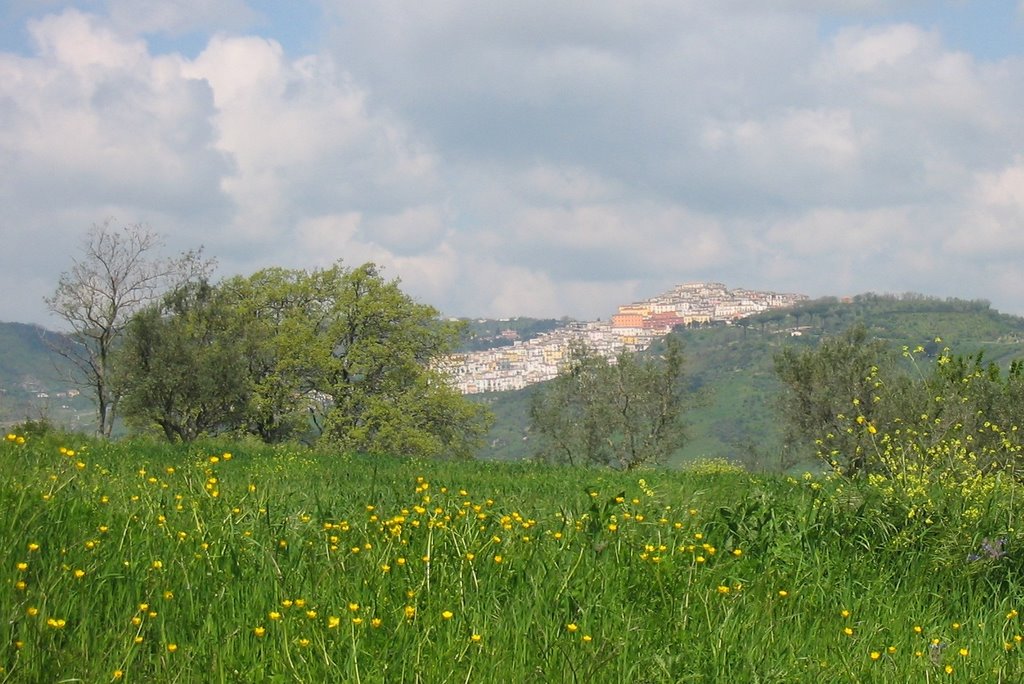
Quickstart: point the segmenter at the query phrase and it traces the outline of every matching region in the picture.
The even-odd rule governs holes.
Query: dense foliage
[[[1024,357],[1024,319],[997,313],[986,302],[938,299],[909,294],[896,296],[868,294],[841,301],[830,297],[786,309],[769,311],[733,325],[710,326],[676,331],[686,348],[687,383],[691,393],[699,394],[702,400],[686,407],[687,440],[667,458],[673,466],[701,457],[724,457],[758,470],[784,470],[814,457],[813,439],[784,442],[786,420],[777,410],[776,401],[785,388],[773,370],[773,356],[786,347],[797,351],[815,348],[820,339],[840,335],[859,321],[872,339],[882,340],[898,352],[902,345],[924,348],[924,364],[934,360],[946,345],[971,358],[983,348],[986,362],[993,361],[1005,370],[1013,359]],[[270,442],[279,442],[301,433],[306,440],[315,437],[317,421],[322,427],[322,411],[311,415],[309,408],[318,395],[304,394],[286,381],[301,374],[296,366],[286,376],[273,371],[276,353],[257,350],[255,342],[241,352],[255,376],[263,378],[253,390],[260,402],[250,402],[243,430]],[[47,417],[60,424],[87,427],[91,423],[84,411],[85,395],[74,401],[54,396],[67,390],[67,384],[46,382],[44,372],[54,365],[36,346],[28,351],[25,367],[41,382],[33,393],[16,391],[5,381],[6,394],[0,395],[0,423],[7,425],[28,418]],[[486,458],[517,459],[537,454],[538,435],[530,431],[529,404],[541,385],[521,391],[470,396],[470,400],[495,413],[495,423],[476,455]],[[274,303],[275,279],[290,277],[285,269],[266,269],[260,275],[236,279],[247,284],[244,300],[262,312],[248,310],[244,331],[253,342],[257,323],[272,339],[285,340],[287,302]],[[556,322],[530,319],[468,323],[478,336],[491,337],[506,329],[516,329],[522,337]],[[0,324],[0,336],[13,324]],[[17,345],[6,351],[16,354]],[[933,342],[942,336],[943,344]]]
[[[246,358],[242,351],[238,322],[233,320],[224,300],[215,289],[205,282],[183,285],[165,297],[162,303],[142,310],[129,322],[114,365],[118,386],[123,394],[121,408],[128,424],[142,430],[156,424],[168,440],[190,441],[202,435],[232,429],[240,423],[247,398],[245,368]]]
[[[883,388],[878,378],[880,366],[891,367],[889,348],[884,343],[869,338],[865,327],[858,324],[840,336],[824,339],[818,346],[811,348],[786,347],[776,355],[776,371],[787,390],[781,398],[782,411],[788,425],[786,440],[789,448],[798,448],[828,440],[830,453],[826,460],[831,463],[838,455],[844,459],[843,466],[848,472],[855,473],[865,470],[866,453],[851,433],[846,432],[846,414],[853,410],[869,425],[874,425],[878,404],[875,400]]]
[[[902,363],[884,343],[869,338],[864,326],[855,326],[842,335],[824,340],[816,348],[785,349],[776,356],[776,369],[786,388],[781,404],[789,427],[789,439],[812,449],[820,459],[838,472],[854,476],[875,473],[892,474],[910,467],[958,469],[956,461],[967,461],[979,472],[1016,469],[1024,447],[1024,361],[1012,361],[1006,369],[984,361],[984,352],[956,356],[947,346],[931,359],[925,346],[902,348]]]
[[[215,286],[202,282],[188,284],[170,293],[159,305],[146,308],[130,322],[117,360],[125,418],[139,430],[155,424],[168,439],[192,440],[201,435],[248,432],[270,443],[299,438],[322,438],[348,451],[426,456],[469,457],[488,426],[485,409],[462,398],[448,384],[436,365],[458,343],[458,324],[441,320],[434,308],[414,302],[394,281],[387,281],[371,263],[351,270],[340,265],[310,272],[268,268],[247,278],[235,277]]]

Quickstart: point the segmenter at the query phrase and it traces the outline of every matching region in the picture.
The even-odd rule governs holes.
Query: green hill
[[[1024,318],[998,313],[985,301],[942,300],[913,295],[900,296],[864,294],[845,301],[829,298],[808,301],[792,308],[775,310],[752,316],[735,325],[720,325],[676,331],[683,341],[690,376],[697,403],[688,413],[689,443],[672,458],[675,465],[698,458],[725,458],[758,470],[779,470],[797,465],[782,451],[781,426],[775,403],[781,387],[773,371],[775,354],[787,345],[814,345],[824,336],[838,334],[858,322],[864,323],[872,336],[886,341],[894,348],[922,346],[933,353],[948,345],[957,353],[985,352],[986,358],[1004,365],[1014,358],[1024,358]],[[529,396],[538,389],[534,386],[520,391],[482,395],[477,399],[490,405],[497,419],[481,456],[496,459],[526,458],[532,453],[528,424]]]
[[[0,348],[4,349],[0,357],[0,382],[5,388],[18,387],[40,389],[55,380],[55,370],[50,351],[46,344],[47,337],[53,335],[39,326],[17,323],[0,323]]]
[[[60,356],[52,352],[48,342],[57,338],[58,334],[34,325],[0,322],[0,427],[5,427],[29,419],[47,418],[61,425],[88,429],[89,407],[87,398],[70,396],[76,393],[66,379],[66,364]]]
[[[941,300],[912,294],[899,296],[864,294],[845,301],[829,298],[808,301],[788,309],[773,310],[744,319],[737,324],[678,330],[686,351],[689,374],[698,403],[688,412],[689,442],[672,460],[676,464],[702,457],[730,459],[753,469],[775,470],[793,465],[781,449],[781,430],[774,403],[780,389],[773,370],[773,356],[786,345],[814,345],[824,335],[835,335],[862,321],[873,335],[896,347],[921,345],[933,353],[947,344],[960,354],[984,350],[987,358],[1003,364],[1024,356],[1024,318],[999,313],[985,301]],[[0,322],[0,427],[44,415],[59,424],[89,430],[89,404],[85,396],[72,400],[63,395],[70,389],[59,372],[60,362],[45,343],[46,335],[56,335],[36,326]],[[519,460],[534,453],[528,426],[529,397],[537,390],[537,386],[518,391],[477,395],[472,398],[488,405],[497,418],[480,456],[491,460]],[[551,319],[507,319],[470,321],[468,347],[494,345],[504,331],[515,330],[522,340],[550,329],[560,322]]]

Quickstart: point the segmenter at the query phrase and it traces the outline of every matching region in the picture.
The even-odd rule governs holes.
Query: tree
[[[891,355],[884,342],[868,338],[867,329],[863,324],[857,324],[841,335],[825,339],[814,349],[786,348],[775,357],[775,371],[785,388],[780,400],[781,413],[786,424],[785,443],[788,448],[809,448],[814,445],[819,456],[828,463],[838,466],[851,475],[866,472],[867,455],[862,444],[863,431],[848,431],[847,416],[854,415],[863,425],[877,422],[878,402],[874,398],[880,395],[881,384],[878,377],[881,366],[890,366]]]
[[[1011,464],[1018,465],[1024,450],[1021,430],[1024,426],[1024,359],[1013,360],[1006,369],[1006,373],[994,362],[985,363],[982,350],[971,355],[955,355],[946,347],[932,363],[931,372],[916,382],[916,402],[903,401],[905,433],[916,438],[924,450],[943,442],[959,442],[966,446],[979,468],[987,470]],[[927,350],[919,346],[918,353],[926,356]]]
[[[127,422],[135,427],[144,429],[156,425],[169,441],[191,441],[202,435],[235,430],[241,423],[249,396],[243,340],[237,333],[239,321],[227,307],[222,294],[205,281],[180,286],[166,296],[160,304],[147,307],[133,317],[125,330],[123,346],[118,350],[115,378],[123,394],[121,405]]]
[[[979,473],[1014,463],[1024,451],[1020,428],[1024,423],[1024,360],[1013,361],[1004,372],[996,363],[985,363],[983,351],[970,355],[955,355],[946,347],[934,359],[927,344],[912,350],[904,346],[902,364],[885,342],[869,338],[865,327],[859,323],[837,337],[823,339],[815,349],[784,349],[775,359],[776,371],[785,388],[780,403],[787,426],[786,444],[815,454],[833,469],[852,477],[875,473],[885,475],[915,467],[919,473],[944,468],[955,470],[964,464],[955,461],[963,455]]]
[[[646,463],[662,463],[683,444],[685,432],[682,420],[685,407],[687,389],[684,383],[684,361],[681,343],[677,337],[671,336],[665,338],[663,351],[655,357],[626,352],[618,354],[614,368],[612,394],[615,409],[622,431],[617,451],[619,464],[628,469]]]
[[[456,349],[462,324],[441,320],[435,308],[415,302],[400,290],[398,280],[385,281],[375,264],[365,264],[348,272],[339,266],[319,274],[331,298],[306,351],[315,369],[315,390],[331,399],[321,420],[324,436],[344,449],[373,453],[394,453],[396,449],[409,455],[467,457],[477,449],[492,420],[485,408],[466,399],[453,390],[441,368],[441,360]]]
[[[159,307],[148,308],[136,316],[128,330],[121,360],[125,374],[125,408],[136,425],[159,424],[169,439],[190,439],[200,434],[235,430],[254,434],[272,443],[313,434],[346,450],[430,457],[440,456],[467,457],[473,454],[490,424],[487,410],[454,392],[441,369],[441,359],[455,349],[461,326],[440,319],[435,309],[415,302],[401,291],[397,281],[386,281],[372,263],[351,270],[339,265],[311,272],[269,268],[246,278],[234,277],[215,287],[181,287]]]
[[[682,347],[677,337],[667,336],[660,354],[619,353],[614,359],[605,358],[581,343],[570,346],[568,362],[559,375],[535,393],[530,408],[531,430],[540,437],[540,455],[550,460],[572,464],[610,465],[627,470],[645,464],[663,462],[684,443],[685,435],[683,419],[686,401]]]
[[[317,337],[324,325],[332,302],[331,280],[341,272],[334,269],[310,272],[269,267],[248,277],[236,276],[222,283],[220,288],[236,319],[242,323],[236,333],[242,342],[249,396],[243,420],[243,429],[270,443],[288,440],[323,426],[314,421],[323,415],[323,395],[317,392],[319,374],[314,360]]]
[[[82,245],[82,256],[74,259],[71,269],[61,274],[54,295],[45,299],[48,308],[68,325],[70,332],[55,350],[70,361],[73,375],[71,380],[92,396],[96,407],[98,435],[110,437],[121,392],[111,382],[112,357],[122,332],[132,316],[179,284],[207,275],[212,269],[212,262],[201,259],[201,250],[186,252],[175,258],[160,258],[154,255],[162,244],[159,235],[143,224],[134,224],[116,228],[109,221],[92,227]]]
[[[582,343],[576,342],[570,344],[567,362],[555,378],[542,386],[532,395],[529,412],[531,433],[536,434],[540,440],[539,454],[547,460],[577,465],[586,463],[606,465],[612,461],[611,447],[606,430],[610,425],[610,406],[601,395],[605,392],[608,373],[608,361]]]

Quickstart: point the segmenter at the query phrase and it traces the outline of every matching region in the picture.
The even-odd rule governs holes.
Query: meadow
[[[721,462],[698,462],[685,469],[621,472],[520,463],[425,461],[370,457],[224,442],[172,446],[144,441],[102,442],[11,433],[0,437],[0,679],[4,682],[727,682],[1016,682],[1024,680],[1024,582],[1017,484],[1009,477],[938,482],[911,492],[879,479],[856,481],[810,473],[793,476],[750,474]]]

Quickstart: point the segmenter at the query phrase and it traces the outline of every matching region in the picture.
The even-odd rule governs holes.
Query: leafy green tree
[[[190,439],[202,433],[235,430],[255,434],[269,443],[290,439],[312,432],[346,450],[431,457],[469,457],[475,452],[489,426],[490,412],[454,392],[441,368],[441,359],[455,349],[461,326],[441,319],[434,308],[414,302],[394,281],[385,280],[372,263],[351,270],[339,265],[310,272],[268,268],[247,278],[233,277],[216,287],[184,288],[165,301],[163,308],[149,308],[133,320],[123,359],[131,399],[126,404],[136,422],[159,424],[170,439]]]
[[[346,449],[388,454],[400,444],[412,455],[468,457],[477,449],[491,422],[486,408],[471,402],[454,391],[439,366],[443,358],[455,350],[460,334],[461,324],[441,320],[435,308],[415,302],[400,289],[397,280],[386,281],[374,264],[366,264],[348,272],[337,267],[327,273],[331,300],[308,353],[317,373],[316,390],[331,399],[322,418],[324,436]]]
[[[534,395],[530,410],[531,430],[541,438],[540,455],[550,460],[572,464],[590,464],[611,465],[628,470],[644,464],[664,462],[673,451],[681,447],[685,438],[683,419],[686,401],[682,347],[677,337],[668,336],[661,354],[620,353],[611,361],[581,343],[570,346],[568,362],[562,372]]]
[[[888,473],[897,460],[902,468],[922,458],[922,468],[953,467],[929,460],[942,453],[964,453],[982,470],[1001,467],[1020,458],[1023,452],[1021,434],[1024,423],[1024,361],[1012,361],[1005,373],[996,363],[985,363],[983,352],[965,356],[953,354],[947,347],[933,360],[928,347],[903,348],[904,364],[896,364],[896,357],[884,342],[868,338],[864,325],[856,325],[837,337],[825,339],[814,349],[787,348],[775,357],[775,368],[786,389],[780,401],[787,428],[787,445],[813,453],[841,472],[853,476],[874,472]]]
[[[240,338],[231,332],[237,326],[220,293],[204,281],[181,286],[167,295],[160,305],[153,305],[137,313],[129,323],[117,359],[119,386],[123,388],[122,411],[130,426],[145,429],[156,425],[169,441],[190,441],[202,435],[233,430],[240,424],[247,399],[246,364]]]
[[[567,363],[555,378],[542,386],[532,395],[529,412],[531,432],[537,435],[540,441],[540,455],[548,460],[572,465],[591,464],[608,465],[613,459],[610,440],[611,406],[604,397],[610,373],[608,361],[581,342],[574,342],[569,347]]]
[[[335,269],[310,272],[269,267],[248,277],[237,276],[224,281],[220,287],[238,325],[236,332],[244,351],[249,397],[245,411],[243,429],[270,443],[284,441],[309,432],[317,400],[318,372],[312,359],[318,333],[324,324],[332,301],[330,282],[341,273]]]
[[[931,365],[931,372],[917,381],[916,401],[902,401],[904,432],[916,438],[924,449],[943,441],[956,441],[966,445],[980,467],[986,469],[1004,466],[1021,458],[1024,426],[1024,359],[1011,362],[1005,372],[995,362],[985,363],[983,351],[970,355],[954,355],[947,347]]]

